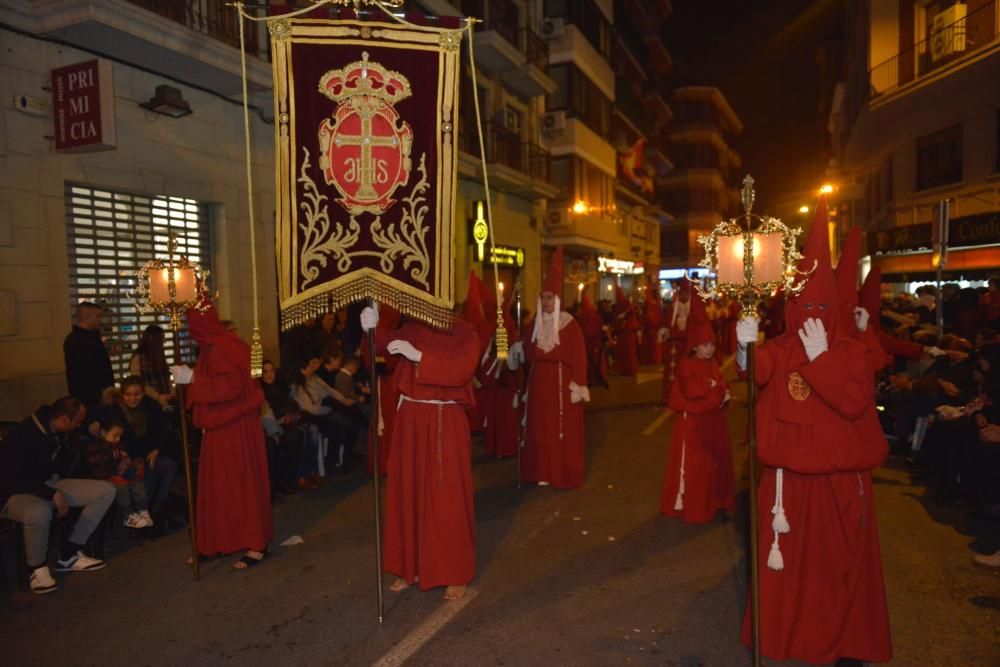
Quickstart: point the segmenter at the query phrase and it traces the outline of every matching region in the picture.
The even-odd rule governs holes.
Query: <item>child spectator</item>
[[[93,478],[109,481],[116,487],[116,502],[123,516],[125,525],[130,528],[145,528],[153,525],[153,519],[149,513],[144,481],[144,459],[140,458],[132,459],[122,447],[122,439],[125,432],[125,424],[114,417],[102,419],[100,426],[100,439],[88,445],[85,454],[88,469]]]

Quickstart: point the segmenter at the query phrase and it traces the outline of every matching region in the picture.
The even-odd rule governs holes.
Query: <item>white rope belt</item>
[[[401,394],[399,398],[399,403],[397,407],[402,405],[403,402],[410,402],[422,404],[441,405],[458,405],[456,401],[450,400],[426,399],[416,399],[403,394]]]

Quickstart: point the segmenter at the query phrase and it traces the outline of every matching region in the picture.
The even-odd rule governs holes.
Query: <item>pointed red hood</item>
[[[562,246],[558,246],[555,250],[544,281],[541,291],[552,293],[559,298],[562,299],[563,275],[563,269],[564,255]]]
[[[862,236],[860,227],[854,226],[849,232],[835,271],[835,275],[840,303],[842,321],[846,331],[854,331],[853,323],[855,318],[853,312],[858,303],[858,264],[860,259]]]
[[[831,265],[827,228],[827,208],[821,203],[807,239],[799,269],[803,271],[810,271],[815,264],[815,271],[806,277],[807,285],[801,294],[790,299],[785,306],[786,331],[794,335],[801,329],[806,319],[813,318],[822,320],[830,342],[841,333],[840,320],[840,302],[837,285]]]
[[[699,293],[693,291],[690,301],[690,311],[687,322],[686,345],[688,349],[692,349],[698,345],[709,342],[715,342],[715,334],[707,313],[706,305]]]
[[[858,304],[868,312],[870,317],[871,326],[878,326],[878,321],[880,317],[881,305],[881,281],[882,277],[881,268],[877,266],[873,266],[866,277],[858,296]]]
[[[197,344],[202,347],[224,340],[241,340],[235,333],[227,331],[220,319],[213,302],[206,297],[202,303],[207,305],[203,312],[196,309],[188,309],[187,314],[190,335]]]

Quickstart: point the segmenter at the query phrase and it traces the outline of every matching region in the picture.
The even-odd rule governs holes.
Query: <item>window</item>
[[[102,330],[117,377],[127,376],[131,354],[146,326],[155,323],[167,329],[166,348],[168,363],[174,360],[174,341],[165,316],[138,313],[129,295],[135,284],[134,275],[143,263],[155,257],[166,257],[169,232],[175,233],[178,250],[206,270],[210,269],[211,253],[207,206],[186,198],[142,195],[67,183],[65,189],[69,267],[69,287],[71,302],[94,301],[103,307]],[[182,330],[181,355],[186,361],[193,358],[191,342]]]
[[[559,198],[568,206],[581,199],[596,214],[608,213],[614,202],[615,179],[585,160],[574,156],[552,158],[551,164],[552,184],[560,189]]]
[[[611,41],[612,27],[594,0],[545,0],[544,7],[544,14],[546,18],[564,18],[566,23],[575,25],[594,48],[607,60],[611,60]]]
[[[963,145],[962,141],[963,125],[960,124],[922,137],[917,140],[916,189],[922,190],[961,182],[963,178]]]
[[[578,119],[603,138],[608,139],[610,135],[611,115],[611,102],[591,80],[572,64],[550,67],[549,73],[558,86],[556,91],[547,97],[546,110],[566,110],[568,116]]]

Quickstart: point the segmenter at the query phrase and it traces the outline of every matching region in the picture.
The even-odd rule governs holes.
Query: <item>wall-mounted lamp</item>
[[[143,108],[158,114],[169,116],[173,118],[179,118],[191,114],[192,110],[190,104],[184,99],[180,90],[168,85],[158,85],[154,95],[149,101],[139,104]]]

